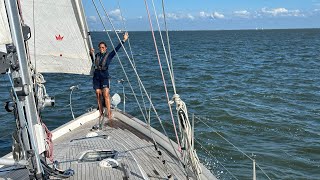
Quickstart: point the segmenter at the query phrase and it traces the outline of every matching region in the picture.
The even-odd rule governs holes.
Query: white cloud
[[[263,8],[262,7],[261,12],[266,14],[270,14],[274,16],[276,16],[282,14],[287,14],[288,12],[289,11],[285,8],[277,8],[268,10],[267,8]]]
[[[290,16],[294,16],[297,17],[301,16],[305,16],[306,15],[302,14],[300,10],[294,10],[290,11]]]
[[[224,15],[220,13],[216,12],[215,11],[212,15],[213,18],[217,18],[220,19],[224,18]]]
[[[196,18],[190,14],[187,14],[187,16],[190,20],[194,20]]]
[[[207,13],[203,11],[202,10],[199,14],[200,17],[202,18],[206,18],[219,19],[223,19],[225,16],[223,14],[216,12],[210,13],[212,14],[208,13]]]
[[[166,13],[166,18],[169,20],[174,20],[187,19],[194,20],[195,18],[194,16],[190,14],[176,13]],[[162,19],[164,18],[163,14],[159,14],[158,17]]]
[[[207,13],[203,11],[202,11],[199,13],[200,17],[206,18],[204,17],[210,17],[210,14]]]
[[[251,13],[246,10],[243,10],[239,11],[235,11],[232,13],[236,16],[246,18],[250,17]]]
[[[118,21],[122,21],[121,13],[120,9],[116,9],[109,12],[110,19],[111,17],[112,19],[113,20]]]
[[[261,11],[262,14],[272,16],[293,16],[297,17],[300,16],[304,16],[304,14],[302,14],[300,10],[289,10],[285,8],[273,8],[275,9],[262,8]]]
[[[95,16],[89,16],[87,17],[88,21],[95,22],[97,22],[97,17]]]
[[[178,20],[176,19],[180,19],[183,18],[174,13],[167,13],[166,16],[166,18],[171,19]]]

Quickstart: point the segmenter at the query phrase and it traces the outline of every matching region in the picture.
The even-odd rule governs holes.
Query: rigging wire
[[[143,103],[145,109],[146,115],[148,118],[148,127],[150,134],[151,137],[153,141],[155,149],[157,152],[159,156],[160,154],[161,160],[162,162],[166,162],[165,161],[159,148],[158,144],[155,140],[153,136],[153,134],[151,130],[150,123],[150,114],[151,110],[149,108],[149,112],[147,111],[146,104],[144,98],[143,92],[142,91],[140,81],[139,84],[139,88],[141,96]],[[126,31],[126,27],[124,19],[120,5],[120,0],[118,0],[118,7],[120,11],[120,15],[123,25],[124,31]],[[134,57],[133,55],[133,52],[131,46],[130,39],[129,37],[128,42],[129,48],[131,56],[134,66],[134,67],[137,71]],[[165,171],[169,176],[169,174],[168,167],[163,163]],[[151,95],[150,93],[150,97],[151,99]],[[151,106],[150,107],[151,109]]]
[[[162,158],[163,160],[162,154],[158,148],[158,145],[156,141],[154,140],[152,132],[150,128],[149,129],[155,146],[155,148],[158,153]],[[168,173],[168,169],[165,163],[165,161],[162,161],[166,171],[168,175],[168,177],[172,175]],[[109,17],[106,11],[105,10],[103,5],[101,1],[100,2],[100,3],[104,10],[107,16],[108,17]],[[119,37],[116,32],[114,27],[114,30],[118,38],[119,38]],[[96,7],[97,12],[100,18],[99,12]],[[109,38],[113,46],[112,40],[109,36]],[[134,65],[133,68],[136,72],[137,71]],[[127,56],[129,60],[130,62],[130,60],[129,56]],[[102,23],[104,27],[104,23],[102,21]],[[139,84],[141,83],[143,87],[143,85],[142,82],[139,83]],[[132,88],[132,90],[134,94],[134,90]],[[145,122],[147,123],[147,121],[145,118]],[[124,67],[123,70],[125,73]],[[112,21],[109,22],[112,23]],[[139,106],[139,101],[138,104]],[[124,48],[125,50],[125,47]],[[119,60],[120,62],[120,59]]]
[[[137,165],[140,172],[143,177],[143,179],[148,179],[148,177],[145,177],[146,173],[145,172],[137,160],[134,155],[131,151],[131,150],[128,149],[127,146],[124,145],[124,144],[117,141],[113,141],[116,143],[122,146],[123,148],[124,146],[125,151],[123,152],[127,153],[128,152],[130,154]],[[123,138],[119,136],[120,140],[121,139]]]
[[[178,94],[176,92],[176,88],[174,84],[172,72],[169,62],[169,61],[166,48],[164,44],[165,44],[163,38],[162,33],[159,22],[157,12],[155,7],[154,0],[152,0],[152,2],[154,13],[156,20],[157,24],[160,37],[162,46],[163,48],[164,53],[166,61],[170,76],[172,84],[174,90],[174,94]],[[166,21],[165,19],[164,21]]]
[[[17,2],[18,11],[20,19],[20,21],[21,25],[25,26],[24,19],[21,6],[21,1],[19,0]],[[24,45],[26,49],[27,59],[29,64],[32,64],[30,63],[31,57],[30,59],[29,48],[28,43],[26,40]]]
[[[115,50],[115,47],[113,42],[107,30],[106,32],[108,37],[115,52],[120,65],[121,65],[121,67],[124,73],[130,87],[132,91],[137,102],[139,108],[142,114],[145,121],[146,121],[146,117],[140,105],[136,95],[135,94],[135,93],[129,79],[127,74],[122,63],[118,54]],[[100,12],[99,12],[94,0],[92,0],[92,1],[97,13],[104,28],[106,31],[106,27],[100,14]],[[115,30],[116,36],[120,39],[118,35]],[[124,45],[122,44],[123,49],[125,49]],[[121,40],[120,41],[119,39],[120,43],[122,43]],[[101,5],[103,5],[102,2]]]
[[[31,137],[30,133],[28,121],[26,119],[23,108],[16,92],[17,91],[13,91],[14,93],[14,97],[16,98],[16,102],[18,110],[18,112],[19,110],[22,117],[22,120],[25,120],[26,125],[24,125],[26,126],[21,128],[26,128],[27,132],[29,136],[30,137]],[[28,140],[30,141],[32,146],[30,146],[34,148],[31,148],[35,151],[34,156],[38,156],[38,159],[40,159],[37,147],[35,144],[36,143],[32,140]],[[10,68],[9,71],[7,73],[10,83],[12,88],[14,89],[14,86],[13,81],[10,75],[11,73]],[[44,173],[44,171],[41,165],[39,165],[41,173]],[[24,148],[23,145],[20,147]],[[39,162],[37,161],[37,163],[41,163]],[[21,140],[20,142],[22,142]]]
[[[172,109],[172,108],[169,102],[170,102],[169,96],[166,84],[166,81],[164,75],[162,66],[158,49],[153,28],[150,14],[147,2],[148,1],[144,0],[148,17],[151,30],[151,32],[153,39],[156,52],[159,65],[165,90],[167,99],[167,102],[169,107],[171,118],[173,122],[174,126],[174,130],[177,141],[178,146],[179,148],[179,152],[181,152],[181,147],[177,132],[176,127],[174,120]]]
[[[154,12],[154,14],[158,28],[159,33],[164,53],[172,84],[174,90],[174,94],[177,95],[176,89],[171,69],[168,58],[167,52],[162,35],[162,33],[159,22],[157,12],[155,7],[154,0],[152,0],[152,4]],[[184,150],[183,152],[179,149],[181,153],[185,163],[190,160],[192,164],[192,167],[197,177],[197,179],[200,172],[201,174],[201,169],[199,165],[196,164],[199,163],[198,157],[194,152],[194,151],[187,148],[185,152]],[[186,147],[187,146],[191,147],[191,142],[185,137],[190,137],[188,134],[189,130],[183,130],[183,132],[181,132],[181,142],[185,149]],[[165,88],[166,94],[172,120],[177,139],[178,139],[176,128],[170,101],[168,96],[168,92],[166,88],[165,86]],[[166,84],[160,61],[159,54],[159,53],[156,47],[156,51],[158,58],[164,85]],[[183,105],[180,107],[181,104],[177,104],[177,111],[179,111],[183,109],[187,114],[185,105],[186,104],[181,101]],[[147,5],[146,0],[145,2],[147,11],[149,19],[150,26],[153,34],[153,31],[153,30]],[[156,43],[155,36],[153,35],[153,38],[155,46],[157,46]],[[184,159],[187,157],[191,158],[188,160]],[[184,124],[186,125],[189,124],[189,128],[190,127],[190,123]],[[178,143],[180,149],[181,147],[182,146]],[[188,117],[187,119],[183,119],[188,121]],[[188,142],[185,144],[186,140]],[[171,64],[172,66],[172,62],[171,60]],[[165,18],[164,21],[166,21]]]
[[[21,4],[20,0],[18,0],[17,3],[18,7],[18,11],[21,19],[22,24],[24,24],[24,20],[23,15],[21,9]]]
[[[123,30],[124,31],[126,31],[127,30],[126,25],[124,20],[124,16],[123,16],[121,7],[120,6],[120,0],[117,1],[118,5],[118,9],[120,10],[120,17],[122,22]],[[132,53],[131,54],[132,56]],[[133,56],[132,57],[133,59]]]
[[[166,131],[158,113],[147,92],[141,80],[139,75],[134,67],[134,65],[131,60],[125,47],[124,46],[124,51],[136,75],[139,82],[140,84],[141,82],[142,88],[143,90],[150,103],[155,114],[165,135],[168,139],[168,141],[172,148],[174,152],[176,157],[179,158],[177,151],[176,152],[172,142],[169,137],[167,132]],[[114,31],[116,31],[114,26],[111,20],[111,19],[105,9],[104,8],[105,14],[106,14],[108,19],[111,24]],[[119,41],[121,42],[121,40],[118,34],[116,32],[116,35]],[[104,24],[100,15],[100,13],[98,13],[100,19],[103,25],[105,25]],[[95,4],[94,0],[92,0],[92,1],[95,6],[95,7],[97,11],[97,8]],[[179,159],[179,163],[182,165],[181,159]],[[104,7],[101,1],[102,0],[100,0],[100,4]],[[105,26],[104,27],[106,30]],[[108,32],[107,33],[108,35]],[[146,119],[145,120],[146,122]]]
[[[34,48],[33,46],[34,50],[34,58],[35,66],[34,70],[36,74],[37,71],[37,66],[36,51],[36,40],[35,36],[36,32],[35,23],[35,0],[33,0],[33,42],[34,40],[33,44]]]
[[[168,52],[170,61],[171,69],[172,73],[171,71],[172,77],[171,76],[172,80],[172,85],[174,89],[174,93],[176,94],[175,80],[174,76],[173,65],[171,51],[170,41],[169,34],[167,26],[166,14],[165,11],[164,0],[162,0],[162,8],[164,23],[166,32],[166,36],[168,47]]]
[[[165,162],[164,157],[162,155],[161,150],[160,152],[158,144],[155,140],[151,129],[151,123],[150,125],[151,117],[151,105],[149,106],[148,115],[148,123],[147,123],[149,131],[150,131],[150,134],[154,144],[155,150],[159,153],[157,154],[161,157],[161,161],[164,162]],[[166,173],[169,174],[168,171],[169,173],[167,166],[164,166]],[[151,92],[150,94],[150,99],[151,97]]]
[[[126,31],[127,29],[125,24],[124,17],[122,13],[122,11],[120,5],[120,0],[118,0],[118,7],[120,11],[120,14],[121,20],[123,24],[123,28],[125,28],[122,30]],[[146,115],[147,114],[147,110],[145,101],[144,96],[142,91],[140,82],[138,81],[139,88],[140,92],[144,107],[145,111]],[[132,46],[131,48],[130,38],[128,38],[128,44],[131,56],[134,66],[135,69],[136,67],[135,60],[133,55]]]
[[[167,99],[167,101],[169,108],[170,114],[174,128],[174,130],[178,146],[178,151],[179,151],[181,156],[183,156],[181,146],[177,132],[177,128],[176,127],[172,109],[169,97],[168,91],[166,85],[166,81],[164,75],[162,66],[159,53],[155,36],[151,19],[150,12],[148,6],[148,4],[146,0],[144,0],[145,5],[149,21],[150,28],[154,43],[155,49],[157,56],[158,61],[164,87]],[[163,41],[159,24],[158,19],[157,21],[158,25],[164,51],[167,59],[167,57],[165,47]],[[187,172],[186,165],[183,166],[186,172]],[[154,9],[155,10],[155,9],[154,2],[152,1]],[[156,17],[157,19],[157,15],[156,11],[155,11]],[[180,158],[180,163],[182,163],[183,164],[181,159]],[[188,177],[188,172],[186,175],[187,179]],[[171,76],[171,73],[170,74]],[[175,152],[176,154],[176,151]]]

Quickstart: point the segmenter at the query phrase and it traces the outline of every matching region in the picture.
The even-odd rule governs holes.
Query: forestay
[[[56,0],[52,1],[44,0],[39,0],[35,1],[31,0],[21,1],[22,10],[22,14],[25,24],[31,27],[31,32],[32,36],[30,40],[28,40],[30,53],[31,62],[36,68],[37,72],[46,73],[61,73],[82,74],[89,75],[92,65],[89,53],[89,48],[90,44],[87,35],[87,25],[83,13],[81,0]]]
[[[5,44],[8,44],[12,42],[9,26],[8,24],[8,20],[5,7],[4,0],[0,0],[0,51],[5,51]]]

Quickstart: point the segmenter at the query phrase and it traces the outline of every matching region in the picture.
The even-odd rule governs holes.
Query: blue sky
[[[252,29],[261,28],[266,29],[301,28],[320,28],[320,0],[165,0],[166,13],[169,29],[174,30],[209,30],[232,29]],[[121,20],[120,11],[123,15],[125,24],[127,30],[149,30],[149,25],[147,19],[147,15],[144,0],[102,0],[117,29],[123,29],[123,24]],[[84,0],[83,2],[90,30],[103,30],[101,23],[98,17],[91,0]],[[161,6],[161,0],[154,0],[157,14],[163,27],[162,11]],[[105,22],[108,22],[99,4],[99,0],[95,0],[98,6]],[[152,7],[151,0],[147,0],[152,17],[154,18],[154,12]],[[106,23],[108,29],[111,29],[109,23]],[[118,5],[120,3],[120,9]]]

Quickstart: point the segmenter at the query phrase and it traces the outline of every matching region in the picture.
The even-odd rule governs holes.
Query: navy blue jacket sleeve
[[[121,48],[123,43],[124,43],[124,41],[120,41],[122,42],[118,44],[115,48],[116,49],[111,52],[110,53],[108,57],[108,59],[109,63],[107,64],[109,64],[113,57],[115,56],[116,52],[118,52],[120,48]]]
[[[94,65],[94,63],[96,58],[96,54],[95,57],[91,52],[90,54],[91,60]]]

